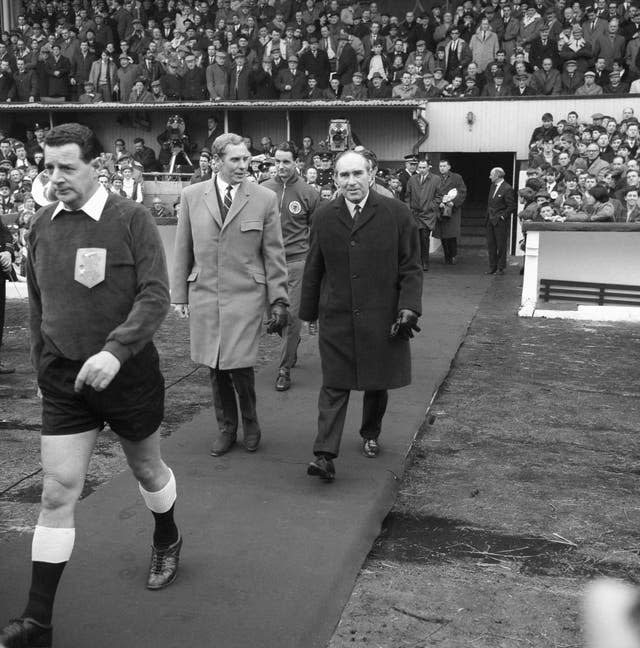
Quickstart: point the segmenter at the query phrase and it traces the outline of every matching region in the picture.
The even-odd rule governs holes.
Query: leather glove
[[[391,327],[390,335],[391,339],[397,337],[404,340],[408,340],[414,337],[413,331],[420,332],[421,330],[417,324],[418,320],[418,315],[410,309],[403,309],[399,311],[397,319]]]
[[[288,310],[287,306],[279,302],[275,302],[271,307],[271,317],[267,324],[267,333],[270,334],[276,333],[282,337],[282,330],[286,327],[288,320]]]

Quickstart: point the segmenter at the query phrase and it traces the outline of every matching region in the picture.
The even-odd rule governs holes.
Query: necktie
[[[494,190],[493,197],[495,198],[496,195],[498,191],[499,187],[499,185],[496,185],[495,192]]]
[[[353,219],[353,228],[357,227],[359,217],[361,213],[361,209],[360,205],[355,205]]]
[[[422,185],[424,184],[426,179],[426,175],[422,174],[420,177],[420,182]]]
[[[223,202],[223,210],[222,219],[224,223],[227,216],[232,205],[232,194],[231,196],[232,186],[228,184],[225,194]]]

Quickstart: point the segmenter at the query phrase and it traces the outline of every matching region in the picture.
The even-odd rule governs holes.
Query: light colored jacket
[[[266,306],[280,300],[287,304],[287,269],[276,195],[273,191],[244,180],[239,185],[230,210],[223,223],[214,178],[186,187],[181,195],[181,213],[177,226],[171,287],[172,303],[189,304],[190,314],[191,359],[197,363],[226,370],[256,365],[262,323]]]

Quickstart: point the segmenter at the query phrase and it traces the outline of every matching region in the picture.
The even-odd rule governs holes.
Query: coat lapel
[[[375,214],[375,207],[377,204],[377,196],[374,191],[370,191],[366,202],[357,221],[351,232],[355,232],[363,227]]]
[[[352,230],[353,226],[353,220],[346,205],[344,197],[340,195],[335,201],[335,207],[337,214],[338,219],[348,230]]]
[[[231,207],[222,226],[223,230],[229,225],[249,200],[249,183],[244,179],[239,185]]]
[[[205,190],[202,196],[203,201],[206,207],[219,228],[223,227],[220,211],[219,211],[217,195],[214,183],[216,177],[212,177],[206,184]]]

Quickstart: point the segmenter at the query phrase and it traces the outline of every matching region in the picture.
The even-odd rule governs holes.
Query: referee
[[[32,543],[32,580],[27,604],[21,616],[0,630],[0,647],[51,647],[51,616],[57,586],[75,542],[74,511],[81,492],[98,433],[107,422],[119,439],[144,500],[155,519],[151,565],[147,583],[149,590],[167,587],[176,576],[182,539],[173,519],[177,485],[171,469],[162,461],[158,428],[163,417],[164,383],[152,338],[169,310],[167,269],[160,237],[151,215],[142,205],[104,190],[92,165],[95,138],[91,130],[79,124],[63,124],[52,129],[44,140],[45,163],[57,201],[39,210],[30,231],[27,273],[30,307],[31,354],[43,400],[41,458],[44,476],[41,508]]]

